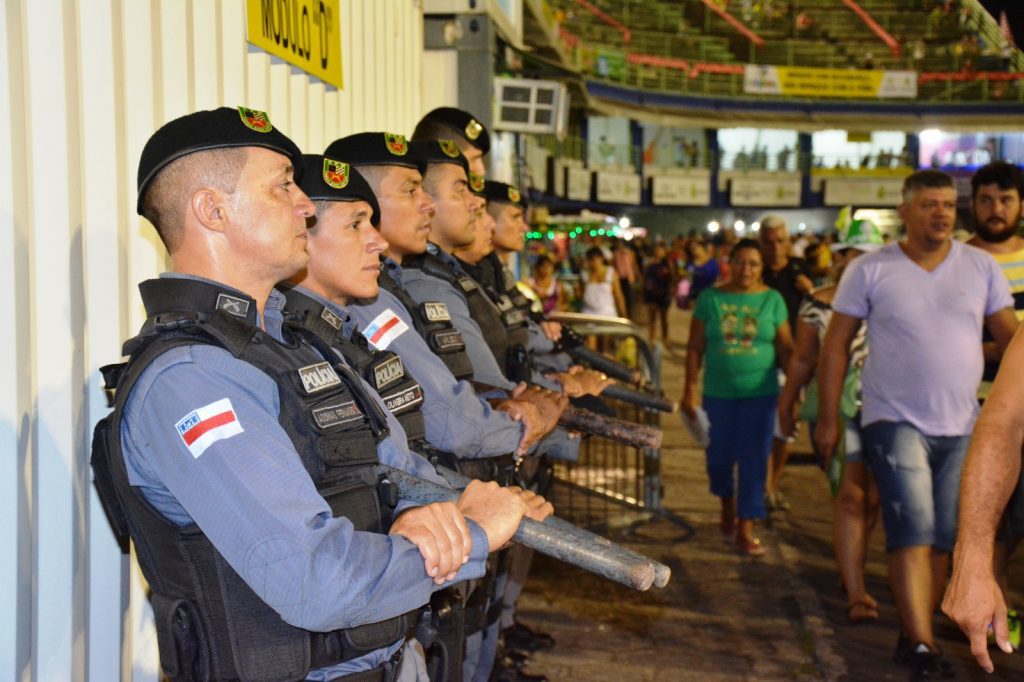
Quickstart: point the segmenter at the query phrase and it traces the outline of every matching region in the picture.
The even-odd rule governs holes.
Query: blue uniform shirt
[[[363,330],[382,316],[394,313],[409,330],[390,340],[385,348],[400,356],[406,369],[421,386],[424,393],[423,413],[426,426],[426,440],[434,446],[463,458],[491,457],[509,453],[517,450],[523,434],[523,427],[504,412],[494,409],[476,394],[472,386],[467,381],[459,381],[416,331],[412,315],[392,293],[381,288],[376,299],[360,301],[343,309],[355,319]],[[391,260],[388,266],[388,273],[400,277],[400,267]],[[336,313],[338,306],[331,306]]]
[[[248,585],[289,624],[308,630],[327,631],[388,619],[425,604],[437,587],[424,570],[423,558],[414,544],[402,537],[355,531],[347,518],[333,518],[279,421],[278,387],[268,375],[215,346],[198,345],[173,348],[160,356],[144,370],[127,401],[121,429],[122,448],[131,484],[163,515],[180,526],[195,522]],[[187,446],[174,425],[185,416],[224,400],[236,417],[237,426],[200,450]],[[408,450],[400,425],[389,413],[390,436],[377,447],[381,462],[439,482],[429,462]],[[457,581],[483,576],[488,542],[480,526],[469,521],[472,537],[471,559],[459,572]],[[318,677],[370,669],[381,665],[402,642],[313,674]],[[264,324],[267,333],[280,341],[284,296],[274,291],[266,305]]]

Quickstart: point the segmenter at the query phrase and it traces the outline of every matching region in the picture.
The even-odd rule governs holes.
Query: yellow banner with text
[[[340,0],[247,0],[247,38],[250,43],[337,88],[343,88],[343,80],[340,23]]]
[[[915,98],[917,94],[917,73],[913,71],[893,71],[774,66],[748,64],[745,68],[744,89],[745,93],[815,98],[825,97],[859,99]]]

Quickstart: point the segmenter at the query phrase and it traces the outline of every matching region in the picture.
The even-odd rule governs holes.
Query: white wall
[[[165,257],[151,228],[134,212],[137,159],[145,140],[160,124],[192,110],[239,104],[269,111],[271,120],[307,150],[318,151],[337,136],[372,128],[409,133],[421,114],[422,17],[419,0],[343,0],[341,16],[345,89],[337,92],[246,46],[243,0],[4,0],[0,29],[0,304],[13,321],[0,336],[0,519],[0,680],[112,680],[153,677],[151,630],[128,605],[129,564],[120,554],[92,489],[88,458],[92,424],[107,411],[97,367],[119,360],[121,343],[143,320],[135,283],[160,273]]]

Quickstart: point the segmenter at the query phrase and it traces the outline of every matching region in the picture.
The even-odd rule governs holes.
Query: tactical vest
[[[350,332],[351,336],[346,335],[345,320],[318,301],[293,288],[283,290],[287,300],[286,309],[290,318],[299,325],[324,339],[330,346],[342,354],[349,365],[368,383],[376,390],[389,410],[401,424],[409,441],[418,441],[425,438],[425,427],[422,412],[423,390],[413,377],[406,372],[400,356],[391,351],[379,351],[370,347],[364,335],[354,328]]]
[[[503,323],[512,345],[527,349],[529,341],[529,304],[524,308],[515,302],[519,298],[525,299],[520,293],[514,300],[509,287],[517,293],[518,290],[497,254],[493,252],[478,263],[477,270],[480,274],[479,280],[482,290],[501,312]]]
[[[428,244],[428,251],[415,257],[408,262],[407,267],[417,269],[448,283],[462,293],[466,300],[470,315],[479,326],[486,342],[503,374],[512,381],[521,381],[519,371],[512,373],[510,369],[520,369],[510,361],[510,353],[514,348],[507,332],[501,311],[488,297],[479,284],[453,257],[441,251],[436,245]]]
[[[424,302],[418,305],[406,291],[387,270],[396,266],[386,262],[378,279],[379,286],[394,295],[406,309],[412,319],[417,332],[426,342],[429,347],[445,364],[456,379],[463,380],[472,380],[473,370],[461,332],[454,328],[446,305],[441,302]]]
[[[144,282],[139,286],[149,316],[139,335],[126,342],[123,351],[129,361],[102,369],[108,388],[114,388],[113,411],[94,428],[92,463],[99,496],[119,536],[133,539],[142,571],[151,586],[161,665],[165,674],[172,680],[300,680],[310,671],[360,656],[403,639],[412,623],[412,613],[376,623],[324,633],[307,631],[288,624],[242,580],[196,524],[178,527],[153,508],[129,482],[120,437],[124,408],[133,386],[148,365],[174,347],[204,344],[217,346],[266,373],[278,386],[280,409],[279,422],[291,440],[298,456],[334,515],[347,517],[357,530],[386,533],[397,498],[393,484],[376,473],[376,444],[388,434],[385,416],[348,366],[323,360],[333,357],[328,346],[311,334],[286,324],[281,343],[255,326],[255,302],[208,282],[171,278]]]

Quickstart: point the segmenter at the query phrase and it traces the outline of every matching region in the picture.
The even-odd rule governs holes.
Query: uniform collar
[[[346,308],[302,286],[292,285],[287,288],[285,295],[281,296],[282,300],[287,300],[286,308],[289,312],[299,314],[304,313],[323,320],[336,329],[340,329],[345,338],[351,338],[357,327],[357,323],[348,312]]]

